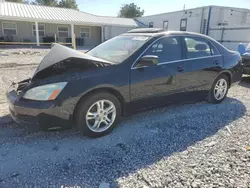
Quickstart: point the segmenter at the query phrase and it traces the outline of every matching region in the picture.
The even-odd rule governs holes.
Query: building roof
[[[69,24],[75,24],[98,25],[115,25],[120,26],[137,27],[137,23],[134,19],[124,18],[113,17],[99,16],[83,12],[77,10],[64,8],[35,5],[7,2],[0,2],[0,19],[18,20],[23,21],[34,21],[58,23]]]
[[[151,17],[163,15],[170,14],[178,12],[182,12],[184,11],[188,12],[196,9],[201,9],[205,8],[214,7],[225,9],[230,9],[235,10],[235,9],[244,11],[249,12],[250,10],[250,9],[244,8],[231,7],[225,6],[209,5],[208,6],[204,6],[191,8],[186,9],[178,10],[167,12],[155,14],[151,15],[143,16],[143,18],[146,17]]]

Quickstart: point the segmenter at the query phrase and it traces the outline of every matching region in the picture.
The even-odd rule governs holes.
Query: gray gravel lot
[[[231,89],[226,100],[221,104],[215,105],[204,102],[171,106],[142,113],[124,119],[121,123],[110,135],[96,139],[83,137],[75,130],[68,130],[53,132],[31,132],[13,122],[8,114],[8,108],[4,94],[7,86],[11,81],[16,81],[31,76],[37,64],[47,52],[42,50],[37,53],[12,54],[16,51],[0,51],[0,88],[0,188],[25,187],[95,187],[145,187],[168,187],[172,188],[191,187],[195,188],[202,187],[250,188],[250,77],[245,77],[240,85]]]

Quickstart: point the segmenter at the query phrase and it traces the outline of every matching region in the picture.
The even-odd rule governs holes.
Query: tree
[[[4,0],[7,2],[11,2],[20,3],[24,3],[24,0]]]
[[[42,5],[49,6],[58,7],[69,8],[74,9],[78,9],[78,5],[76,4],[76,0],[62,0],[59,2],[56,0],[35,0],[35,2],[31,2],[31,4]]]
[[[58,5],[60,7],[69,8],[74,9],[78,9],[78,5],[77,5],[75,0],[61,0]]]
[[[35,0],[35,4],[40,5],[53,6],[57,6],[58,5],[57,0]]]
[[[140,10],[142,9],[133,3],[130,4],[127,4],[122,6],[118,14],[119,17],[130,18],[140,17],[144,15],[144,10]]]
[[[61,0],[58,5],[60,7],[66,8],[77,9],[78,11],[78,5],[77,5],[75,0]]]

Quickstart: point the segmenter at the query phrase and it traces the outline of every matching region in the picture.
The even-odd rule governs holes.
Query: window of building
[[[182,58],[182,52],[180,38],[178,37],[166,37],[161,39],[154,44],[146,51],[144,55],[154,55],[159,57],[159,63],[167,62],[172,61],[181,60]]]
[[[196,58],[210,56],[219,54],[218,50],[214,47],[207,41],[201,38],[191,37],[186,37],[184,38],[185,40],[187,52],[187,58]]]
[[[80,37],[83,38],[90,38],[90,28],[88,27],[83,27],[85,28],[81,28],[80,33]]]
[[[17,35],[17,27],[16,23],[10,22],[3,22],[2,24],[3,34],[6,35]]]
[[[149,22],[149,28],[153,28],[154,27],[154,23],[153,22]]]
[[[61,38],[68,38],[69,36],[69,27],[65,26],[58,26],[58,37]]]
[[[181,19],[180,24],[180,31],[186,31],[187,27],[187,19]]]
[[[38,27],[39,36],[42,37],[46,36],[45,35],[45,25],[43,24],[39,24]],[[35,24],[32,24],[32,35],[35,36],[36,36],[36,28]]]
[[[204,19],[203,21],[202,34],[206,34],[207,26],[207,19]]]
[[[168,30],[168,26],[169,22],[167,21],[163,21],[163,28],[166,30]]]

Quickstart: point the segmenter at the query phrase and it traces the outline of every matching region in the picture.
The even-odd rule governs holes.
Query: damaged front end
[[[83,53],[64,46],[59,44],[54,44],[54,45],[50,51],[43,59],[38,66],[33,75],[30,79],[27,79],[17,83],[12,83],[11,87],[9,88],[15,90],[18,94],[27,86],[32,82],[38,81],[55,76],[78,72],[83,72],[94,69],[101,68],[115,64],[102,59],[101,59],[93,57],[89,55]]]
[[[9,91],[15,91],[18,96],[24,88],[31,82],[31,78],[27,78],[29,79],[26,79],[16,83],[14,81],[10,86]]]
[[[114,63],[88,55],[83,53],[64,46],[59,44],[55,44],[49,53],[46,55],[37,68],[33,76],[32,80],[37,79],[44,79],[44,78],[56,75],[64,74],[70,72],[79,72],[86,71],[90,69],[100,68],[114,64]]]
[[[65,98],[62,100],[57,97],[64,89],[68,84],[69,77],[73,77],[76,73],[80,73],[95,69],[104,68],[113,64],[113,63],[93,57],[58,44],[55,44],[48,54],[44,57],[31,78],[16,83],[12,83],[7,92],[7,96],[10,112],[14,120],[18,122],[26,121],[31,122],[35,122],[39,124],[47,125],[52,122],[63,124],[64,120],[69,120],[72,113],[69,110],[70,107],[62,107],[62,103]]]

